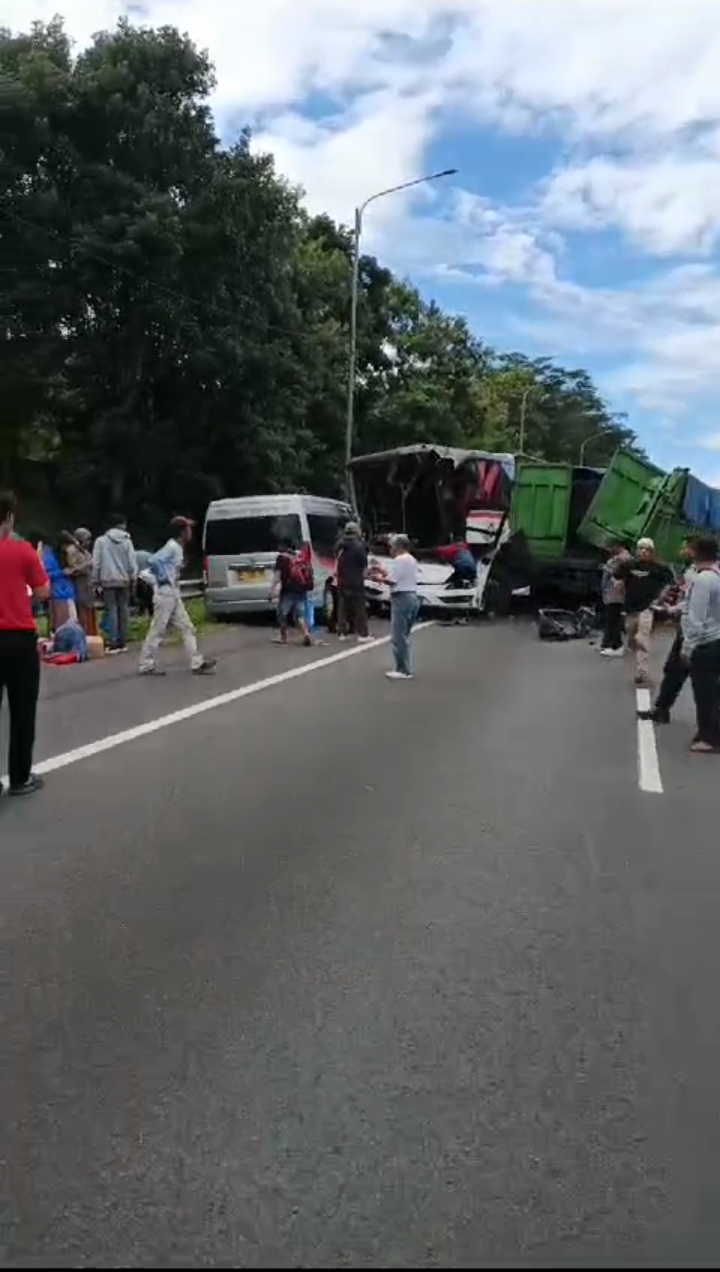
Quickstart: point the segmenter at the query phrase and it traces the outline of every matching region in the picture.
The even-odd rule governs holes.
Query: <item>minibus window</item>
[[[209,519],[206,523],[205,534],[205,553],[206,557],[219,556],[235,556],[277,552],[284,541],[288,541],[298,548],[302,542],[302,532],[300,518],[295,514],[284,514],[276,516],[252,516],[232,518]]]

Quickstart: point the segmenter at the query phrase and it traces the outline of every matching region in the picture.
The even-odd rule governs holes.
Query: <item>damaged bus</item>
[[[419,565],[419,596],[422,610],[458,616],[481,612],[488,607],[490,574],[494,557],[509,531],[509,519],[515,464],[514,456],[424,444],[356,457],[350,466],[357,510],[368,539],[370,558],[366,587],[370,607],[382,612],[389,604],[389,591],[382,575],[390,559],[389,541],[394,533],[407,533]],[[453,567],[444,557],[442,549],[460,541],[466,544],[476,561],[476,574],[473,580],[457,586]]]

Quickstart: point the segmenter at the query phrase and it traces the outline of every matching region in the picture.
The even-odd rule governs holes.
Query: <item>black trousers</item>
[[[623,603],[609,603],[605,605],[604,620],[604,627],[601,642],[601,648],[614,650],[622,648],[623,640]]]
[[[341,588],[338,594],[339,607],[338,626],[340,634],[345,636],[352,634],[363,637],[368,636],[368,627],[367,606],[364,590]]]
[[[681,659],[682,641],[682,631],[678,630],[664,665],[663,676],[655,704],[655,710],[662,715],[669,715],[683,688],[690,673],[690,669],[687,663]]]
[[[720,749],[720,640],[697,646],[693,652],[690,662],[690,675],[696,710],[698,740]]]
[[[40,665],[36,633],[20,631],[0,631],[0,706],[6,689],[10,713],[10,732],[8,769],[11,787],[22,786],[31,775],[35,735],[36,715],[40,681]]]

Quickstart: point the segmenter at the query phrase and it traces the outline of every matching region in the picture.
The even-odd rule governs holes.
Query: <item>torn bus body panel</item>
[[[381,576],[389,561],[389,538],[395,533],[407,533],[419,562],[419,594],[423,609],[459,613],[484,609],[493,557],[509,531],[508,521],[515,461],[513,456],[431,445],[419,445],[358,457],[351,466],[359,516],[370,540],[371,557],[367,583],[368,600],[381,608],[389,602],[389,589]],[[449,586],[454,574],[452,566],[438,559],[437,550],[461,539],[467,543],[477,563],[475,582],[461,586]]]

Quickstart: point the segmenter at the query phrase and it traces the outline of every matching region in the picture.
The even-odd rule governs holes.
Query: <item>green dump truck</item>
[[[601,565],[610,546],[620,540],[630,546],[645,535],[654,539],[660,557],[670,564],[676,563],[683,538],[692,532],[720,533],[720,493],[706,486],[684,468],[667,473],[631,451],[619,449],[606,470],[522,459],[516,463],[506,542],[498,554],[495,572],[504,589],[529,586],[535,594],[591,599],[598,595]]]

